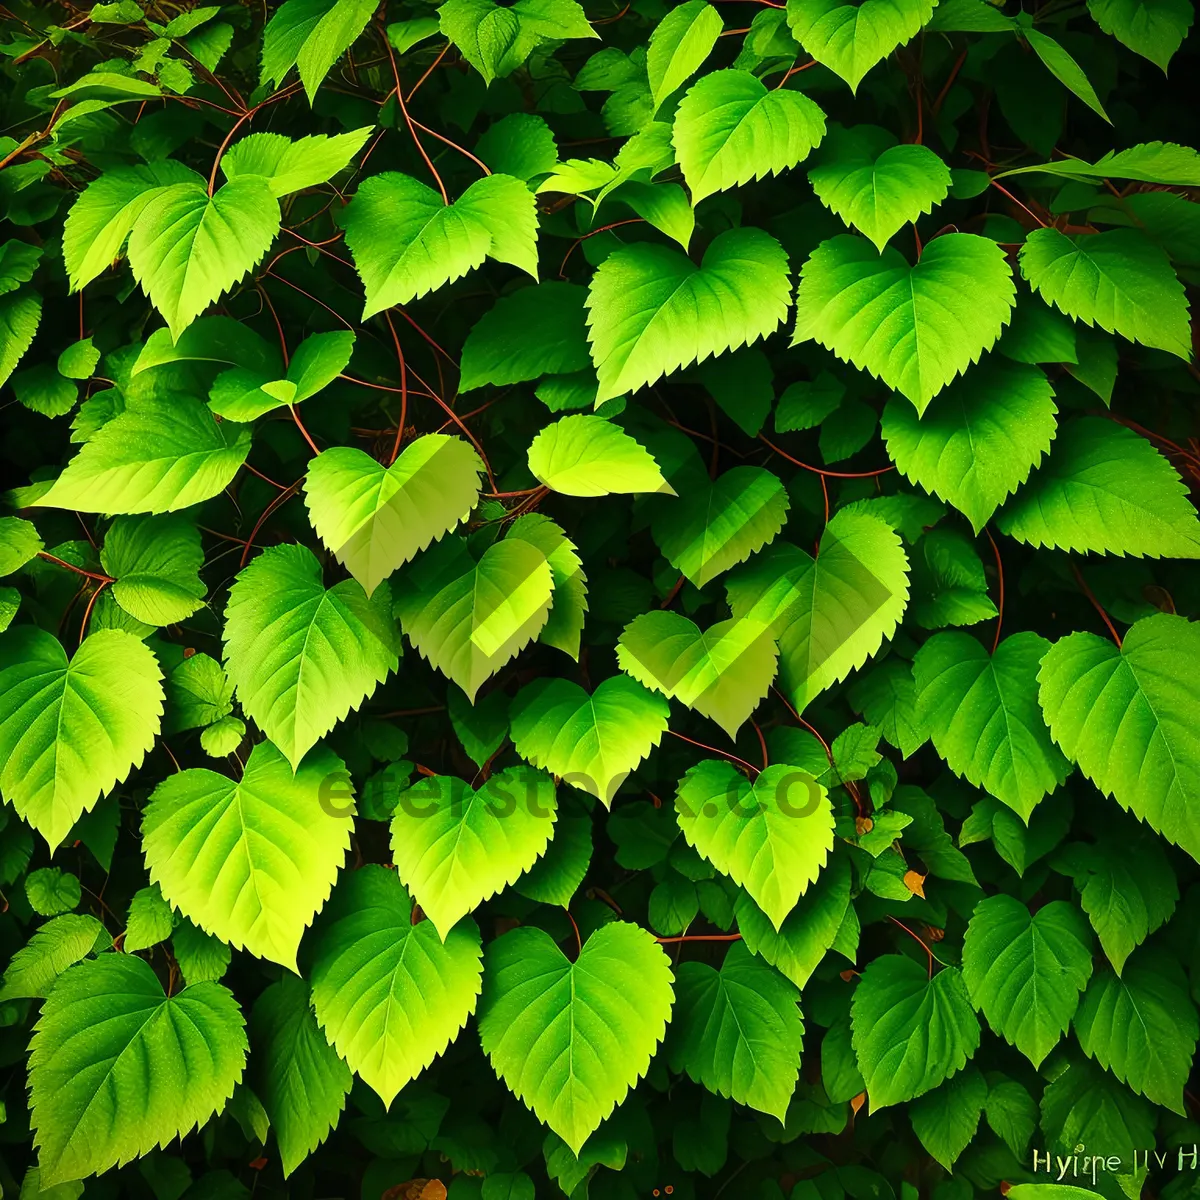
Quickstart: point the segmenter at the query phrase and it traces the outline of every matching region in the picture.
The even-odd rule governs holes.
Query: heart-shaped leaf
[[[930,20],[937,0],[866,0],[858,5],[845,4],[837,0],[787,0],[787,20],[794,36],[814,58],[844,79],[854,92],[866,72],[898,47],[906,43]]]
[[[833,845],[833,812],[825,790],[809,773],[788,765],[772,765],[758,775],[753,784],[728,762],[707,759],[688,771],[679,784],[675,801],[677,820],[688,842],[708,861],[744,888],[777,930],[824,866]]]
[[[797,316],[793,345],[812,339],[905,395],[921,413],[934,396],[993,345],[1008,321],[1015,299],[1015,285],[1003,251],[992,239],[954,232],[930,240],[916,266],[910,266],[897,249],[888,246],[881,255],[866,239],[841,234],[820,244],[803,267],[796,297]]]
[[[263,741],[253,749],[240,781],[206,769],[190,769],[169,776],[155,789],[143,818],[143,843],[149,874],[166,899],[194,924],[231,945],[296,970],[296,951],[303,933],[327,898],[350,843],[352,820],[348,808],[335,815],[328,798],[334,788],[348,799],[348,776],[342,761],[323,747],[314,750],[295,772],[272,743]]]
[[[255,176],[233,179],[210,196],[198,177],[160,189],[139,213],[130,237],[129,256],[132,272],[177,339],[193,320],[256,265],[272,244],[280,228],[280,208],[265,180]]]
[[[310,461],[304,484],[311,523],[325,545],[371,596],[381,581],[464,520],[478,500],[483,465],[476,451],[462,438],[430,433],[412,442],[388,469],[361,450],[344,446],[327,450]]]
[[[429,551],[405,573],[394,606],[406,636],[426,659],[461,687],[472,702],[480,686],[541,632],[547,622],[553,597],[553,575],[543,551],[522,539],[506,539],[489,547],[477,563],[461,539],[451,537]]]
[[[481,266],[487,257],[513,264],[537,279],[537,216],[533,197],[523,181],[495,173],[475,182],[453,204],[447,203],[433,190],[413,178],[391,171],[364,179],[341,217],[346,239],[366,292],[363,320],[396,304],[406,304]]]
[[[357,582],[345,580],[326,591],[317,557],[304,546],[283,545],[268,549],[238,575],[227,601],[224,640],[227,671],[245,712],[255,720],[295,769],[311,747],[369,695],[398,666],[399,642],[386,593],[369,599]]]
[[[591,696],[575,683],[565,679],[540,680],[521,690],[513,702],[511,714],[513,743],[522,757],[609,805],[630,771],[658,744],[668,725],[669,707],[665,701],[626,676],[616,676],[602,682]]]
[[[791,502],[778,476],[759,467],[734,467],[701,490],[685,492],[678,503],[664,504],[653,521],[652,532],[665,557],[699,588],[717,576],[741,562],[773,540],[783,526]]]
[[[544,930],[521,926],[486,946],[484,984],[479,1013],[480,1039],[496,1071],[511,1090],[578,1155],[584,1143],[645,1072],[666,1028],[674,1000],[669,959],[648,932],[627,922],[615,921],[602,926],[587,939],[575,961],[571,963]]]
[[[799,711],[824,690],[864,664],[896,630],[907,606],[909,561],[896,532],[879,518],[864,511],[844,508],[831,519],[823,532],[816,560],[795,546],[779,542],[730,579],[727,589],[733,615],[769,624],[778,634],[782,684]]]
[[[1065,780],[1072,768],[1053,743],[1038,703],[1038,668],[1051,643],[1034,633],[1025,631],[1005,638],[991,656],[980,642],[965,632],[945,632],[930,638],[917,654],[912,668],[918,692],[918,712],[940,754],[952,771],[1011,806],[1027,823],[1036,804]]]
[[[543,854],[552,837],[557,814],[554,782],[547,773],[519,765],[498,773],[476,790],[457,777],[429,776],[400,794],[391,824],[392,855],[401,879],[437,928],[443,942],[460,919],[519,877]]]
[[[822,145],[819,163],[808,171],[809,179],[820,201],[849,225],[868,237],[880,252],[895,233],[945,199],[952,181],[949,169],[935,153],[923,145],[901,145],[889,131],[869,124],[850,128],[835,127]]]
[[[157,734],[163,707],[162,673],[156,658],[141,640],[119,629],[100,630],[86,637],[70,661],[54,635],[29,624],[10,629],[0,639],[0,791],[21,817],[43,835],[53,852],[77,820],[141,763]]]
[[[644,684],[715,720],[733,740],[740,728],[768,692],[776,670],[777,650],[769,623],[744,619],[723,620],[704,631],[686,617],[670,611],[653,611],[637,617],[622,633],[616,650],[620,668]]]
[[[750,71],[727,69],[704,76],[691,87],[677,109],[672,138],[694,205],[705,197],[796,166],[823,140],[826,117],[818,105],[800,91],[769,89]]]
[[[395,873],[374,864],[344,875],[316,929],[312,975],[314,1010],[327,1039],[348,1064],[390,1106],[397,1093],[447,1048],[475,1008],[481,983],[480,934],[472,921],[463,921],[451,930],[443,943],[431,921],[412,922],[412,902]]]
[[[567,495],[589,497],[620,493],[656,492],[674,495],[674,491],[663,477],[656,462],[646,449],[611,421],[592,415],[576,415],[563,418],[540,432],[531,444],[528,455],[529,467],[535,478],[555,492]]]
[[[599,380],[596,402],[637,390],[680,368],[766,337],[782,323],[788,308],[788,267],[786,254],[776,240],[762,230],[744,227],[720,233],[709,245],[699,268],[681,252],[648,242],[621,248],[608,256],[596,271],[587,299],[590,342]]]

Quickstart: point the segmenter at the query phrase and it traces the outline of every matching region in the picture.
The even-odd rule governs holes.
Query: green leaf
[[[853,1047],[865,1082],[872,1111],[926,1094],[962,1069],[978,1048],[980,1032],[960,971],[946,966],[930,979],[923,965],[908,957],[892,954],[876,958],[865,970],[854,991],[851,1007]]]
[[[176,925],[178,918],[155,883],[136,892],[130,903],[128,920],[122,947],[125,952],[131,953],[158,945],[168,939]]]
[[[202,606],[207,589],[198,577],[204,558],[199,531],[183,516],[139,516],[117,518],[106,533],[100,557],[103,570],[114,578],[112,592],[119,605],[137,620],[156,626],[177,624]]]
[[[1045,300],[1075,320],[1190,360],[1191,346],[1188,300],[1166,254],[1139,230],[1121,229],[1072,238],[1050,227],[1033,231],[1022,246],[1019,258],[1021,273]]]
[[[901,752],[902,758],[908,758],[928,740],[928,731],[918,714],[916,686],[910,665],[889,657],[869,672],[856,678],[848,692],[849,699],[859,713],[872,725],[880,729],[882,737]]]
[[[89,72],[65,86],[49,93],[52,98],[57,99],[68,97],[94,99],[98,97],[115,102],[128,99],[146,99],[161,96],[161,90],[157,85],[129,74],[108,70],[98,70]]]
[[[277,89],[295,65],[311,105],[315,101],[317,89],[329,71],[364,30],[377,6],[370,0],[287,0],[274,13],[264,32],[262,55],[262,83],[271,82]]]
[[[200,176],[175,160],[166,159],[158,162],[107,171],[88,185],[72,205],[63,229],[63,255],[73,291],[77,291],[103,273],[121,253],[132,230],[146,207],[169,186],[182,183],[200,183]]]
[[[749,71],[729,69],[706,74],[691,87],[677,109],[672,137],[678,159],[694,205],[707,196],[795,167],[820,143],[825,134],[825,116],[817,104],[797,90],[769,90]]]
[[[1038,675],[1040,703],[1054,741],[1097,787],[1169,840],[1200,861],[1200,825],[1194,814],[1200,791],[1200,747],[1194,735],[1200,715],[1200,695],[1193,675],[1179,668],[1200,650],[1200,628],[1179,615],[1157,614],[1133,624],[1119,649],[1106,639],[1081,631],[1060,639],[1048,652]]]
[[[915,597],[911,610],[913,621],[925,629],[936,629],[951,625],[971,625],[998,616],[998,610],[988,595],[988,583],[979,554],[969,538],[953,529],[936,529],[928,532],[920,542],[921,555],[914,566]]]
[[[534,198],[523,181],[495,173],[475,182],[452,204],[444,203],[436,192],[409,176],[390,171],[364,180],[340,220],[366,294],[363,318],[428,294],[481,266],[488,257],[518,267],[537,279],[537,217]]]
[[[344,876],[316,930],[312,974],[312,999],[318,1021],[328,1041],[389,1108],[397,1093],[449,1046],[474,1010],[481,985],[481,949],[478,929],[468,919],[457,924],[443,942],[429,920],[412,923],[412,902],[394,872],[372,864]]]
[[[815,881],[777,929],[746,892],[739,894],[735,909],[738,928],[748,949],[768,962],[799,988],[804,987],[836,939],[850,906],[850,873],[846,859],[835,853]]]
[[[348,133],[331,136],[311,135],[294,141],[279,134],[269,133],[250,134],[233,145],[221,160],[221,166],[227,178],[259,176],[265,179],[273,195],[278,198],[324,183],[346,168],[371,135],[372,127],[368,126]]]
[[[482,903],[512,883],[544,853],[554,833],[557,810],[554,781],[547,773],[516,765],[496,774],[476,790],[461,779],[449,776],[428,776],[401,793],[391,823],[392,856],[400,878],[445,940],[457,923]]]
[[[129,238],[129,259],[134,275],[177,339],[192,321],[255,266],[270,247],[280,228],[280,206],[266,183],[256,176],[232,179],[211,196],[198,180],[176,183],[157,191],[140,211]]]
[[[1070,873],[1080,894],[1080,903],[1098,937],[1103,950],[1119,976],[1131,952],[1171,917],[1180,895],[1177,882],[1160,840],[1143,829],[1130,838],[1127,832],[1107,836],[1094,844],[1077,844],[1066,848],[1054,868]]]
[[[305,498],[312,524],[322,542],[371,596],[390,574],[465,520],[478,501],[483,464],[475,450],[459,437],[430,433],[411,442],[389,468],[362,451],[352,447],[333,447],[310,460],[305,481]]]
[[[1112,123],[1084,71],[1070,54],[1056,41],[1046,34],[1032,28],[1023,26],[1021,32],[1034,52],[1054,77],[1078,98],[1107,122]]]
[[[437,33],[439,26],[438,19],[433,16],[425,16],[391,23],[386,28],[386,35],[389,42],[399,54],[404,54],[414,46]]]
[[[1089,0],[1088,9],[1098,26],[1130,49],[1154,63],[1167,73],[1170,60],[1179,48],[1194,20],[1193,5],[1186,0]]]
[[[31,1119],[43,1187],[96,1174],[150,1152],[201,1125],[225,1106],[244,1070],[247,1048],[243,1017],[230,991],[215,983],[195,984],[168,998],[148,964],[134,956],[114,954],[74,966],[62,976],[46,1002],[31,1043],[30,1063]]]
[[[541,513],[528,513],[513,522],[506,535],[508,539],[524,541],[542,552],[551,570],[553,594],[552,609],[538,636],[538,641],[561,650],[578,662],[581,636],[588,607],[587,584],[577,546],[566,537],[560,526]]]
[[[1200,558],[1200,519],[1175,468],[1149,442],[1129,428],[1102,417],[1081,416],[1062,425],[1046,460],[997,515],[999,529],[1017,540],[1036,547],[1141,557]]]
[[[1028,173],[1046,173],[1070,178],[1099,179],[1129,179],[1184,187],[1195,186],[1200,178],[1200,154],[1195,149],[1169,142],[1153,141],[1132,146],[1124,150],[1107,152],[1095,165],[1078,158],[1065,158],[1052,162],[1011,169],[996,175],[997,179],[1008,175]]]
[[[42,301],[40,296],[27,291],[8,294],[0,298],[0,384],[6,383],[30,346],[39,326],[42,310]]]
[[[472,327],[462,351],[460,391],[465,392],[488,383],[499,386],[536,379],[544,375],[569,374],[589,367],[584,306],[587,293],[581,286],[549,280],[500,298],[492,309]]]
[[[948,1171],[952,1171],[954,1164],[975,1136],[988,1094],[988,1088],[984,1078],[974,1066],[969,1066],[945,1083],[914,1101],[909,1110],[914,1132],[931,1155]]]
[[[35,931],[27,944],[13,954],[0,983],[0,1001],[47,997],[64,971],[92,953],[108,949],[112,940],[100,922],[90,915],[70,914],[46,922]]]
[[[503,117],[489,126],[476,143],[475,149],[478,157],[496,173],[510,175],[530,183],[553,170],[558,162],[558,150],[554,135],[544,118],[530,113],[515,112]]]
[[[1046,1087],[1041,1100],[1041,1127],[1055,1153],[1070,1156],[1076,1145],[1103,1147],[1106,1153],[1130,1162],[1135,1149],[1153,1145],[1157,1115],[1148,1103],[1120,1084],[1110,1075],[1089,1061],[1081,1060],[1072,1063]]]
[[[1066,901],[1052,901],[1031,914],[1024,904],[1012,896],[1000,894],[985,899],[976,906],[964,939],[961,971],[973,1004],[983,1013],[994,1032],[1019,1049],[1037,1068],[1065,1034],[1092,972],[1091,935],[1079,911]]]
[[[988,1092],[984,1112],[988,1125],[1005,1143],[1018,1159],[1024,1159],[1038,1124],[1038,1106],[1024,1086],[991,1071],[987,1076]]]
[[[254,1056],[256,1089],[276,1136],[285,1179],[320,1145],[337,1124],[352,1083],[352,1073],[325,1038],[311,1009],[308,983],[298,977],[287,975],[264,990],[255,1003],[249,1027]]]
[[[79,380],[87,380],[91,378],[100,359],[100,353],[90,337],[75,342],[59,355],[56,365],[59,374],[67,378]]]
[[[869,69],[913,37],[933,14],[935,0],[866,0],[860,5],[841,4],[836,0],[787,0],[787,20],[794,36],[813,57],[846,81],[854,92]]]
[[[654,611],[640,615],[624,629],[617,643],[617,660],[622,670],[649,688],[675,699],[719,724],[734,741],[738,731],[766,695],[776,672],[777,649],[769,625],[746,619],[721,621],[704,631],[686,617],[670,611]]]
[[[546,933],[533,927],[517,928],[486,947],[484,985],[479,1017],[480,1039],[498,1075],[514,1093],[578,1155],[584,1143],[649,1067],[653,1053],[663,1037],[674,999],[668,958],[647,932],[626,922],[613,921],[591,934],[575,961],[570,963]]]
[[[43,252],[41,247],[30,245],[14,238],[7,241],[0,245],[0,295],[6,295],[18,289],[22,283],[28,282],[33,278]]]
[[[594,795],[609,807],[622,782],[660,740],[667,727],[670,712],[667,702],[626,676],[615,676],[600,683],[591,696],[575,683],[562,678],[538,680],[521,690],[512,703],[512,742],[522,757],[558,777],[565,783]]]
[[[397,668],[400,649],[386,589],[369,599],[355,581],[342,581],[326,591],[319,562],[308,548],[285,544],[265,550],[239,574],[230,591],[225,613],[224,645],[226,669],[245,713],[255,720],[295,770],[308,751]]]
[[[165,681],[167,708],[163,723],[164,731],[170,733],[211,724],[232,712],[232,687],[219,663],[207,655],[199,653],[185,659],[169,673]]]
[[[1053,744],[1037,702],[1038,667],[1051,644],[1033,632],[1023,632],[1006,637],[991,655],[973,636],[958,631],[935,634],[919,651],[913,663],[920,717],[929,730],[936,750],[955,774],[982,788],[1017,812],[1027,824],[1036,804],[1065,780],[1072,767]]]
[[[90,437],[47,491],[29,502],[33,506],[75,509],[82,512],[159,513],[180,510],[221,493],[233,479],[249,452],[251,437],[249,427],[218,422],[202,401],[178,394],[158,399],[143,399],[114,416]]]
[[[864,664],[897,629],[908,600],[908,560],[897,534],[877,516],[846,509],[835,514],[823,531],[816,560],[796,547],[781,542],[764,553],[729,581],[728,592],[732,614],[771,623],[779,634],[781,686],[800,712],[817,696]]]
[[[776,763],[760,773],[752,784],[728,762],[707,759],[689,770],[679,782],[675,803],[677,819],[686,839],[706,860],[746,890],[777,931],[819,874],[833,846],[833,812],[825,790],[807,771]]]
[[[206,769],[190,769],[167,777],[153,792],[142,822],[143,847],[150,875],[172,906],[205,931],[236,947],[296,970],[296,951],[305,930],[326,900],[349,846],[352,817],[335,814],[326,797],[331,786],[346,787],[346,767],[324,747],[314,751],[295,771],[272,744],[264,741],[253,748],[241,780],[235,781]]]
[[[163,709],[162,675],[154,655],[137,637],[115,630],[100,630],[86,637],[69,663],[62,645],[52,635],[33,626],[17,626],[0,636],[0,791],[23,819],[44,836],[52,852],[61,844],[77,820],[139,765],[153,744]]]
[[[201,732],[200,739],[201,748],[210,756],[218,758],[233,754],[244,739],[246,732],[245,723],[239,718],[227,716],[220,719]]]
[[[745,227],[720,233],[709,245],[699,267],[681,253],[649,242],[621,248],[608,256],[594,274],[587,301],[592,352],[599,379],[597,402],[640,389],[681,368],[770,335],[782,322],[788,307],[787,257],[777,241],[762,230]]]
[[[172,933],[171,947],[185,982],[190,984],[206,981],[219,981],[227,971],[231,961],[230,947],[216,937],[206,933],[187,919],[182,919]]]
[[[295,953],[303,933],[327,898],[349,846],[350,816],[335,816],[326,797],[331,786],[346,787],[343,762],[323,748],[313,752],[294,773],[275,746],[264,742],[255,746],[239,782],[199,767],[170,776],[156,787],[143,817],[142,840],[150,875],[168,901],[197,926],[233,946],[295,970]]]
[[[953,382],[921,415],[896,394],[887,402],[880,424],[890,457],[905,477],[962,511],[978,535],[1003,501],[1025,481],[1050,448],[1057,429],[1054,391],[1044,373],[1036,367],[990,357],[962,379]]]
[[[547,41],[599,37],[588,23],[583,8],[573,0],[518,0],[505,8],[490,0],[449,0],[438,9],[441,30],[461,52],[464,58],[482,74],[486,85],[506,76],[525,63],[532,51]]]
[[[310,335],[297,347],[288,366],[287,380],[295,389],[291,404],[297,404],[320,392],[339,377],[349,363],[355,343],[355,335],[351,330]]]
[[[867,240],[841,234],[822,243],[804,264],[796,296],[797,317],[793,346],[811,339],[905,395],[922,414],[932,398],[992,346],[1009,318],[1016,295],[1010,269],[998,244],[979,236],[955,233],[939,236],[927,244],[919,262],[912,266],[891,246],[879,255]],[[882,0],[868,0],[858,11]]]
[[[189,362],[238,366],[255,373],[277,376],[284,370],[278,349],[246,325],[230,317],[216,315],[199,318],[175,341],[167,328],[159,328],[149,335],[139,352],[130,372],[131,379],[145,372],[167,364]],[[159,376],[149,376],[152,382]]]
[[[1093,977],[1073,1022],[1082,1051],[1135,1091],[1181,1115],[1185,1114],[1184,1092],[1191,1070],[1200,1026],[1195,1007],[1189,995],[1187,979],[1179,963],[1161,950],[1146,948],[1132,957],[1120,976],[1102,970]]]
[[[43,916],[54,916],[69,912],[80,904],[81,888],[79,878],[56,867],[45,867],[30,873],[25,880],[25,895],[33,912]]]
[[[818,163],[807,172],[814,191],[824,205],[839,216],[845,224],[865,235],[882,254],[886,243],[904,224],[915,221],[947,197],[950,184],[950,171],[936,154],[922,145],[899,145],[891,133],[876,126],[860,125],[849,128],[835,127],[824,142]]]
[[[66,415],[74,406],[78,397],[78,390],[75,384],[64,377],[49,363],[39,363],[16,372],[11,378],[10,383],[18,401],[28,409],[51,418]]]
[[[490,546],[477,563],[459,538],[449,538],[427,551],[404,575],[396,593],[395,610],[406,636],[423,657],[461,687],[472,702],[481,685],[538,635],[546,625],[553,596],[552,570],[542,550],[521,539],[506,539]]]
[[[678,502],[661,506],[651,526],[656,541],[668,561],[699,588],[743,561],[772,541],[782,528],[791,502],[778,476],[762,468],[742,466],[723,473],[703,490],[686,493]]]
[[[592,821],[591,815],[572,807],[560,811],[553,838],[546,853],[512,885],[519,894],[540,903],[568,907],[587,874],[593,854]]]
[[[44,544],[34,525],[30,522],[17,517],[0,517],[0,577],[12,575],[34,559],[43,548]]]
[[[538,481],[553,491],[566,495],[590,497],[618,493],[654,492],[675,495],[651,454],[617,425],[595,415],[576,415],[562,418],[539,433],[531,445],[528,454],[529,469]]]
[[[655,110],[699,69],[715,46],[724,25],[719,13],[707,0],[687,0],[668,12],[651,34],[646,54],[646,69]]]
[[[677,999],[668,1047],[672,1070],[685,1073],[708,1090],[784,1121],[798,1078],[804,1028],[798,1003],[799,990],[765,962],[737,943],[730,947],[719,971],[702,962],[685,962],[676,972]]]

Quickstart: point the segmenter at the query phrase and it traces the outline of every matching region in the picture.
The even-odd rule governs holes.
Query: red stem
[[[1110,618],[1089,587],[1077,566],[1071,561],[1070,566],[1074,576],[1081,589],[1101,617],[1109,632],[1118,648],[1122,647],[1122,641]]]
[[[110,584],[116,581],[105,574],[88,571],[45,551],[37,551],[37,557],[54,563],[70,570],[75,573],[103,584]]]
[[[896,469],[894,465],[889,465],[882,468],[864,472],[842,472],[826,470],[812,466],[794,457],[776,446],[760,433],[758,438],[773,451],[779,454],[791,463],[818,475],[831,478],[844,478],[848,479],[876,477],[890,472]]]
[[[392,338],[398,361],[400,377],[401,404],[395,440],[388,463],[389,467],[395,462],[399,454],[402,442],[407,415],[408,398],[407,369],[406,361],[390,313],[385,311],[384,316]]]
[[[687,737],[669,728],[666,732],[679,739],[711,753],[720,755],[744,767],[756,776],[760,773],[759,769],[736,755]]]
[[[985,529],[985,533],[992,548],[996,564],[998,576],[998,615],[992,649],[992,654],[995,654],[999,644],[1004,611],[1005,591],[1005,581],[1002,561],[998,546],[989,530]]]
[[[741,940],[743,935],[738,933],[723,935],[686,935],[671,937],[658,937],[654,939],[660,944],[668,944],[698,942],[721,942],[726,943]]]
[[[888,919],[898,926],[921,945],[928,957],[928,970],[929,978],[932,978],[933,971],[934,957],[930,948],[920,937],[903,923],[893,916],[889,914]]]

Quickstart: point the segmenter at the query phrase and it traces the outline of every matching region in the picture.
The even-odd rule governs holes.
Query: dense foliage
[[[1200,1103],[1189,1089],[1200,995],[1200,631],[1197,393],[1188,289],[1200,281],[1200,205],[1190,1],[777,0],[284,0],[194,6],[192,0],[12,0],[5,6],[0,345],[7,511],[0,518],[0,1054],[0,1190],[23,1197],[323,1197],[809,1200],[958,1200],[1056,1181],[1119,1198],[1195,1196]]]

